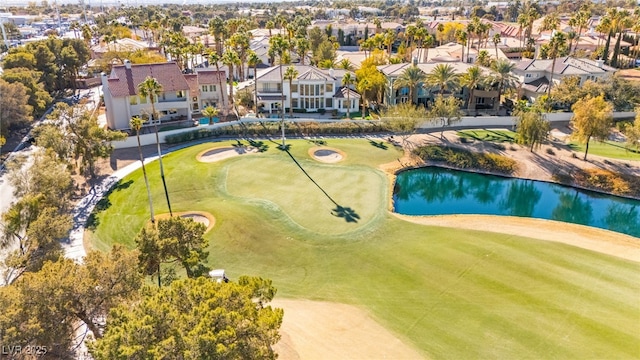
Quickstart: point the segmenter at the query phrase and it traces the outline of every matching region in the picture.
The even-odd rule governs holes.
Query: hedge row
[[[178,134],[169,135],[165,138],[166,144],[173,144],[195,140],[223,136],[241,136],[246,137],[277,136],[281,135],[280,122],[265,122],[263,123],[244,123],[217,128],[204,128]],[[378,123],[362,123],[340,122],[327,123],[307,122],[285,123],[285,134],[292,136],[316,136],[332,134],[357,134],[381,132],[385,130]]]
[[[507,174],[511,174],[516,170],[517,166],[515,161],[507,157],[490,153],[478,153],[456,148],[434,145],[428,145],[415,148],[414,153],[422,159],[426,161],[443,162],[447,165],[455,168],[464,169],[472,169],[495,173]]]
[[[555,181],[569,185],[575,185],[580,187],[622,196],[628,196],[640,198],[640,178],[632,175],[628,175],[600,169],[577,169],[568,174],[564,172],[552,175]]]

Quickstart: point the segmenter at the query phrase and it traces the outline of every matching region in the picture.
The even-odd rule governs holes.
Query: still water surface
[[[398,174],[394,190],[394,210],[399,213],[410,215],[473,214],[505,215],[549,219],[598,227],[640,237],[640,201],[621,198],[544,182],[500,177],[439,168],[430,167],[405,171]]]

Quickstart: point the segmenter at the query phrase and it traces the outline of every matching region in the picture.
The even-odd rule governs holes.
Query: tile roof
[[[197,76],[198,84],[202,85],[207,84],[219,84],[221,80],[223,83],[226,82],[226,74],[224,71],[208,70],[197,70]]]
[[[193,74],[187,74],[183,76],[185,77],[185,79],[188,84],[190,92],[190,95],[193,97],[199,96],[200,94],[199,86],[198,81],[199,75]]]
[[[545,77],[541,77],[529,83],[523,84],[522,83],[522,88],[523,90],[527,90],[536,93],[546,93],[549,83],[548,79]]]
[[[108,89],[113,97],[121,97],[134,95],[138,95],[137,86],[148,76],[155,78],[163,87],[163,91],[167,92],[171,91],[188,90],[189,86],[178,66],[175,62],[169,62],[167,63],[143,64],[132,64],[130,69],[127,69],[125,65],[113,66],[111,73],[108,78]]]
[[[333,98],[342,98],[346,99],[347,98],[354,99],[358,99],[362,96],[360,94],[350,88],[344,86],[339,88],[333,96]],[[349,93],[348,97],[347,93]]]
[[[334,70],[334,74],[332,76],[330,70],[321,69],[308,65],[292,65],[298,72],[298,76],[295,80],[311,80],[309,81],[317,80],[332,81],[336,80],[336,73],[341,70]],[[279,66],[274,66],[258,72],[258,81],[282,82],[283,81],[279,71]],[[288,66],[282,65],[282,72],[283,76]]]

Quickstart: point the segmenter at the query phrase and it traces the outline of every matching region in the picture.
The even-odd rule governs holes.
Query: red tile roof
[[[200,93],[198,81],[198,75],[194,74],[186,74],[184,76],[189,86],[190,94],[192,97],[196,97],[200,95]]]
[[[137,95],[137,86],[148,76],[155,78],[162,86],[164,92],[184,90],[188,90],[189,86],[178,66],[175,62],[170,62],[166,63],[146,64],[132,64],[130,69],[127,69],[125,65],[113,66],[111,73],[108,79],[108,89],[113,97],[122,97],[126,96]]]
[[[219,84],[221,80],[224,84],[226,81],[226,75],[224,71],[206,70],[198,70],[197,72],[198,80],[199,85]]]

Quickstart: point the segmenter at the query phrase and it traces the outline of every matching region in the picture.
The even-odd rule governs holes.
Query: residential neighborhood
[[[240,3],[188,1],[10,1],[0,4],[0,306],[0,359],[514,359],[637,358],[640,286],[640,193],[640,4],[636,0],[398,1],[297,1]]]

